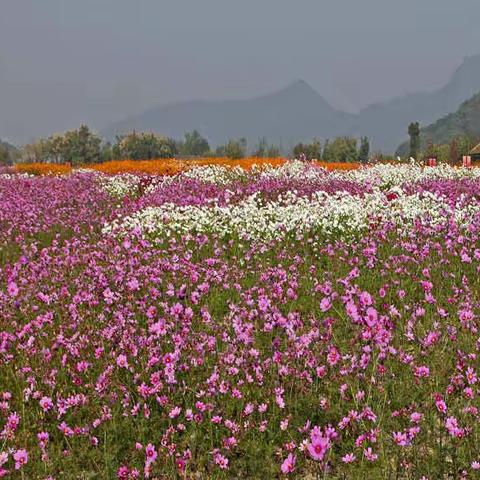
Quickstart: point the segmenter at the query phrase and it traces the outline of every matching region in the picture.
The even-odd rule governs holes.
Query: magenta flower
[[[227,458],[218,452],[215,452],[214,455],[214,460],[215,464],[219,466],[219,468],[224,470],[228,468],[228,462],[229,464],[228,458]]]
[[[17,450],[13,455],[13,457],[15,461],[15,469],[18,470],[22,468],[23,466],[27,464],[28,460],[28,454],[26,450],[24,449],[20,449],[22,450]]]
[[[342,462],[347,463],[352,463],[356,460],[356,456],[352,453],[348,453],[342,457]]]
[[[127,358],[124,354],[119,354],[116,361],[117,366],[121,368],[126,368],[128,367],[128,363]]]
[[[403,432],[395,432],[392,434],[394,440],[397,445],[402,446],[406,446],[410,445],[410,441],[407,434]]]
[[[281,466],[281,469],[282,473],[287,474],[292,473],[295,469],[296,460],[296,456],[291,453],[287,456],[287,457],[283,462]]]
[[[325,297],[321,300],[320,304],[320,308],[322,312],[326,312],[330,309],[332,305],[331,300],[329,297]]]
[[[149,443],[145,448],[146,458],[146,462],[150,464],[155,462],[157,458],[158,454],[156,450],[155,446]]]
[[[369,448],[365,449],[363,453],[364,453],[366,459],[372,462],[374,462],[378,459],[378,455],[373,452],[371,447],[367,447]]]
[[[53,406],[53,403],[51,398],[45,396],[41,398],[39,403],[44,412],[46,412],[50,410]]]
[[[311,434],[311,442],[308,444],[307,449],[310,455],[314,460],[318,461],[322,461],[325,455],[330,446],[330,441],[328,437],[323,436],[318,427],[314,427]]]
[[[9,282],[7,287],[7,291],[8,293],[11,297],[15,297],[18,295],[19,291],[17,284],[14,282]]]

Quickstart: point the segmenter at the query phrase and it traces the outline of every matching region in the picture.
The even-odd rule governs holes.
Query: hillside
[[[438,144],[446,144],[456,137],[467,136],[474,138],[480,137],[480,92],[460,106],[456,112],[446,115],[434,123],[422,128],[420,136],[421,142],[421,148],[424,149],[429,143]],[[403,156],[407,155],[409,151],[409,142],[405,141],[397,150],[397,154]]]
[[[255,145],[260,137],[264,137],[270,142],[288,147],[298,142],[318,137],[322,139],[343,135],[368,136],[371,140],[372,148],[392,152],[407,136],[407,126],[412,121],[428,124],[457,109],[460,104],[480,90],[480,55],[466,58],[445,86],[433,92],[409,94],[390,101],[373,105],[356,114],[347,113],[336,110],[317,92],[305,82],[300,80],[273,94],[246,100],[202,101],[187,101],[153,108],[139,115],[126,118],[107,127],[103,132],[106,138],[113,139],[115,135],[132,130],[148,130],[179,138],[187,131],[197,129],[208,138],[212,145],[223,143],[232,138],[246,137],[250,146]]]
[[[410,122],[418,121],[422,124],[427,125],[448,114],[457,110],[459,105],[480,91],[480,55],[467,57],[456,70],[447,84],[434,92],[418,93],[403,96],[382,104],[374,105],[360,112],[360,132],[372,138],[376,147],[386,151],[393,151],[400,143],[408,138],[407,129]]]
[[[355,116],[338,111],[331,106],[312,88],[304,81],[300,80],[273,94],[247,100],[205,101],[190,101],[178,103],[152,109],[140,115],[131,117],[112,125],[105,130],[104,135],[108,138],[112,138],[117,134],[125,133],[131,130],[148,130],[179,138],[187,131],[197,129],[208,138],[212,145],[217,145],[233,138],[245,137],[250,145],[255,144],[260,137],[266,137],[270,142],[287,146],[299,141],[305,141],[320,135],[324,137],[346,134],[351,131]]]

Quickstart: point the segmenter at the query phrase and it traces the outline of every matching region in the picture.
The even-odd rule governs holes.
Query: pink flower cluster
[[[275,198],[293,188],[306,197],[321,189],[362,194],[358,184],[329,178],[313,181],[255,178],[223,187],[186,179],[124,202],[102,193],[92,175],[76,174],[68,178],[0,179],[0,455],[0,476],[59,479],[68,471],[77,478],[262,478],[324,476],[334,478],[458,478],[476,478],[480,465],[477,444],[480,437],[480,221],[476,219],[464,229],[449,221],[441,232],[421,221],[402,237],[390,226],[379,226],[352,243],[318,239],[311,233],[287,240],[258,243],[189,233],[150,243],[134,232],[120,239],[100,233],[102,224],[119,214],[168,201],[207,205],[213,197],[225,202],[230,188],[240,199],[258,190],[266,198]],[[438,190],[450,196],[477,195],[477,183],[451,180],[408,185],[412,191]]]

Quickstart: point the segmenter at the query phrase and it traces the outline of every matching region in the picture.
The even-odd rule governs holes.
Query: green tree
[[[478,139],[471,136],[462,136],[457,138],[457,140],[458,152],[460,156],[467,155],[478,143]]]
[[[416,159],[417,159],[419,153],[420,147],[420,128],[418,122],[413,122],[409,125],[408,132],[410,139],[410,157]]]
[[[56,133],[47,138],[40,138],[36,142],[26,145],[22,150],[22,159],[25,161],[47,163],[68,163],[74,166],[96,163],[101,161],[101,138],[90,130],[87,125],[83,125],[77,130],[70,130],[62,134]]]
[[[280,156],[280,148],[274,145],[269,145],[265,137],[260,139],[258,144],[256,148],[252,153],[254,157],[261,158],[276,158]]]
[[[10,143],[0,141],[0,165],[10,165],[17,161],[19,156],[19,152],[17,148],[9,144]]]
[[[238,140],[231,140],[224,145],[220,145],[216,148],[215,153],[218,157],[225,157],[233,159],[240,159],[246,156],[246,152],[247,146],[247,142],[245,138],[242,138]]]
[[[431,142],[428,142],[427,147],[423,155],[425,160],[429,158],[436,158],[438,162],[445,163],[449,162],[450,158],[450,144],[435,144]]]
[[[184,141],[182,145],[180,150],[182,154],[192,156],[198,156],[207,155],[210,150],[210,146],[207,140],[203,137],[200,134],[196,129],[191,132],[186,132],[184,136]]]
[[[113,160],[113,150],[112,146],[110,142],[107,142],[101,146],[101,162],[105,162]]]
[[[253,152],[253,156],[255,157],[262,158],[266,157],[268,146],[267,139],[264,137],[260,139],[258,144],[256,148]]]
[[[134,131],[126,135],[117,137],[116,142],[112,149],[112,154],[115,159],[148,160],[156,158],[173,158],[178,152],[176,144],[174,140],[170,138],[147,132],[142,132],[138,133]]]
[[[359,153],[357,147],[357,139],[350,137],[344,136],[335,138],[333,141],[327,141],[324,148],[323,155],[323,160],[327,162],[357,162],[359,158]]]
[[[8,150],[6,146],[0,143],[0,165],[5,165],[9,163],[9,154]]]
[[[62,159],[62,163],[69,163],[74,166],[78,166],[84,164],[91,164],[100,162],[102,158],[101,155],[101,145],[102,141],[100,137],[95,134],[85,125],[81,125],[78,130],[72,130],[65,133],[60,141],[60,156]]]
[[[281,152],[281,148],[278,146],[274,145],[270,145],[267,150],[266,158],[276,158],[281,157],[282,153]]]
[[[359,162],[364,164],[369,162],[370,147],[368,137],[366,137],[366,136],[361,138],[361,142],[358,157]]]
[[[322,150],[320,141],[318,139],[314,139],[311,143],[307,144],[300,143],[294,146],[292,151],[293,157],[299,159],[303,154],[307,160],[320,160],[322,156]]]

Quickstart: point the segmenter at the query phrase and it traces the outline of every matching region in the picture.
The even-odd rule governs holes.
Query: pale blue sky
[[[353,112],[374,101],[379,101],[408,92],[433,89],[443,84],[465,56],[480,53],[480,1],[474,0],[99,0],[0,0],[0,138],[9,138],[17,142],[76,126],[82,121],[100,129],[111,121],[153,106],[173,101],[196,98],[243,98],[270,92],[300,78],[306,80],[334,106]]]

